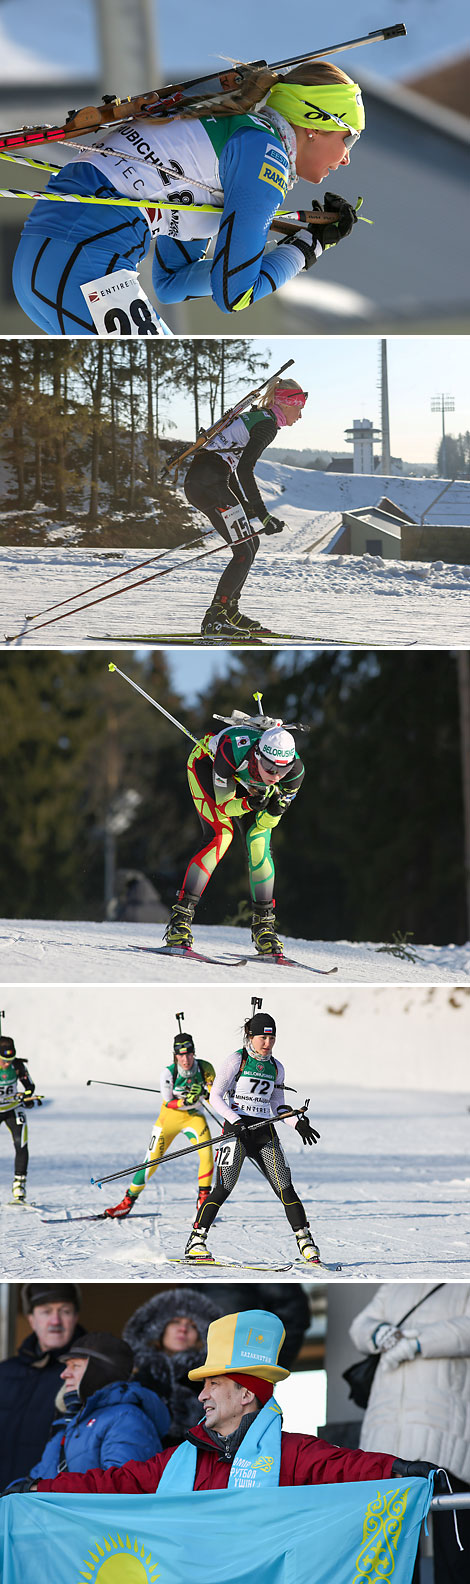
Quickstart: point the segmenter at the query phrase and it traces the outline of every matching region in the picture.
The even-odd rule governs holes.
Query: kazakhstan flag
[[[251,1491],[192,1492],[186,1496],[17,1494],[2,1499],[3,1584],[411,1584],[420,1528],[432,1496],[432,1475],[430,1480],[416,1479],[272,1489],[268,1492]]]

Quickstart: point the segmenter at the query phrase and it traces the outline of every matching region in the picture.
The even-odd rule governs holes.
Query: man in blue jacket
[[[53,1423],[51,1435],[38,1462],[30,1470],[30,1478],[54,1478],[61,1472],[84,1472],[91,1467],[110,1468],[134,1458],[151,1457],[162,1450],[162,1441],[171,1420],[167,1406],[155,1392],[129,1379],[133,1366],[133,1354],[129,1344],[108,1333],[95,1332],[82,1335],[65,1356],[62,1376],[64,1386],[58,1397],[59,1414]]]

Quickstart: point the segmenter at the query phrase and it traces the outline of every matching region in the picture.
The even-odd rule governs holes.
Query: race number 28
[[[161,333],[156,322],[149,304],[142,298],[136,298],[128,306],[128,312],[116,305],[106,311],[104,315],[104,326],[107,334],[110,335],[118,333],[124,336],[135,335],[135,326],[139,335],[150,335],[157,336]]]

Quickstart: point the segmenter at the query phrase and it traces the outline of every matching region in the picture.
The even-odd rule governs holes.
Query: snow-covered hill
[[[417,961],[409,963],[378,949],[380,943],[307,941],[284,937],[285,953],[296,958],[298,968],[282,968],[254,957],[249,929],[219,926],[198,926],[194,948],[212,958],[231,953],[247,953],[248,965],[203,963],[156,953],[151,949],[162,944],[161,926],[40,920],[36,921],[0,919],[0,963],[5,983],[94,983],[158,983],[185,984],[250,983],[254,977],[267,988],[278,984],[281,971],[289,984],[316,983],[314,970],[337,970],[340,983],[457,984],[470,984],[470,946],[416,945]]]
[[[282,504],[287,504],[292,510],[301,509],[336,512],[375,506],[384,495],[416,521],[423,519],[425,523],[451,526],[470,523],[470,480],[451,481],[437,478],[421,478],[392,475],[345,474],[295,467],[285,462],[276,462],[272,451],[272,460],[262,460],[257,464],[256,473],[263,496],[271,494],[268,504],[273,506],[275,496],[283,495]]]
[[[451,1094],[470,1089],[469,1058],[470,988],[384,985],[354,986],[304,979],[293,991],[289,981],[266,979],[262,963],[237,982],[207,985],[186,968],[186,983],[123,985],[20,985],[10,984],[1,991],[5,1030],[14,1035],[18,1052],[32,1072],[39,1089],[55,1092],[57,1085],[85,1083],[87,1078],[158,1085],[160,1069],[171,1050],[177,1026],[174,1012],[184,1007],[184,1027],[192,1031],[198,1053],[217,1067],[223,1055],[238,1045],[253,993],[264,997],[263,1004],[277,1019],[277,1051],[287,1067],[287,1082],[298,1086],[302,1099],[322,1085],[404,1091],[419,1089]]]

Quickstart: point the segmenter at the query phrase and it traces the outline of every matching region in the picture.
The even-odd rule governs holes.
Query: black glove
[[[314,221],[308,223],[308,229],[311,235],[312,241],[319,242],[323,250],[335,245],[342,239],[350,234],[358,218],[355,208],[346,200],[339,195],[332,193],[325,193],[323,211],[315,201],[312,205],[312,210],[318,209],[319,212],[326,212],[337,211],[338,217],[337,221],[327,223],[316,226]]]
[[[35,1086],[31,1084],[31,1087],[25,1090],[21,1099],[24,1106],[29,1109],[34,1107],[35,1102],[33,1098]],[[41,1104],[41,1101],[38,1100],[37,1104]]]
[[[37,1489],[37,1482],[29,1477],[15,1481],[4,1490],[0,1492],[1,1497],[11,1494],[26,1492]]]
[[[224,1129],[224,1136],[231,1136],[239,1139],[245,1151],[249,1153],[251,1147],[250,1134],[250,1130],[249,1126],[244,1118],[241,1118],[235,1122],[227,1122]]]
[[[246,791],[245,796],[250,808],[253,812],[257,812],[265,807],[269,799],[269,788],[260,785],[259,789],[256,787],[251,788]]]
[[[286,525],[284,521],[268,514],[262,521],[262,525],[265,533],[269,535],[281,533]]]
[[[437,1472],[435,1464],[424,1461],[406,1461],[396,1457],[392,1467],[392,1477],[398,1478],[417,1477],[427,1478],[431,1472],[435,1470],[434,1492],[444,1494],[449,1491],[446,1474],[442,1471]]]
[[[295,1127],[302,1139],[303,1144],[313,1145],[319,1140],[320,1136],[319,1132],[312,1128],[308,1117],[304,1116],[300,1116],[297,1121]]]

